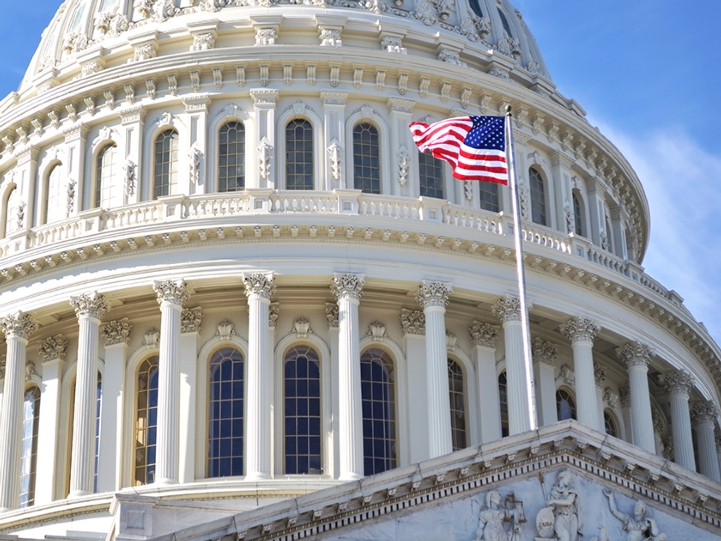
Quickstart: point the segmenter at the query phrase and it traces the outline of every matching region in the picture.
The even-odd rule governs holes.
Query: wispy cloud
[[[645,189],[651,211],[651,238],[644,262],[647,273],[659,281],[666,287],[677,291],[696,319],[702,321],[715,339],[721,342],[721,216],[721,156],[709,153],[688,135],[674,130],[658,131],[644,137],[633,137],[609,126],[601,126],[601,130],[624,154],[636,171]]]

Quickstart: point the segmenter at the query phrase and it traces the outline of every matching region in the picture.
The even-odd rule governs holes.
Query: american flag
[[[429,125],[421,122],[412,122],[409,126],[415,143],[421,152],[430,151],[434,157],[448,161],[453,167],[453,176],[459,180],[470,181],[483,181],[494,182],[506,185],[508,181],[505,146],[505,117],[487,116],[471,116],[446,119]]]

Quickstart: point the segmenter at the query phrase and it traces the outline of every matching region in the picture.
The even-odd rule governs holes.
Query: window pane
[[[313,132],[311,124],[307,120],[299,119],[294,119],[287,124],[286,129],[286,188],[290,190],[312,190],[314,186],[313,179]]]
[[[218,186],[219,192],[226,192],[241,191],[245,189],[245,134],[244,125],[239,122],[228,122],[221,128],[220,132]]]
[[[40,402],[40,390],[36,386],[25,391],[23,406],[20,475],[20,490],[19,507],[24,508],[34,504],[36,467]]]
[[[179,173],[178,168],[178,132],[173,129],[168,129],[158,135],[155,142],[154,163],[154,185],[153,197],[156,198],[174,193],[178,182]]]
[[[569,392],[562,389],[560,389],[556,392],[557,412],[558,420],[561,421],[569,419],[576,419],[576,414],[575,401]]]
[[[444,199],[444,194],[442,162],[434,157],[430,152],[423,153],[419,152],[419,164],[420,196]]]
[[[359,189],[365,193],[380,194],[379,134],[376,128],[372,124],[366,123],[359,123],[353,129],[354,189]]]
[[[363,419],[364,475],[370,475],[388,470],[396,467],[395,400],[393,373],[393,362],[389,355],[383,351],[378,349],[365,350],[361,356],[361,378]]]
[[[508,405],[507,392],[507,375],[505,371],[498,376],[499,397],[501,417],[501,427],[502,437],[507,437],[509,433]]]
[[[158,391],[158,356],[154,356],[145,360],[141,365],[138,371],[136,413],[134,482],[136,486],[154,483],[157,421]]]
[[[18,218],[18,211],[20,203],[20,192],[17,188],[13,188],[7,200],[5,219],[5,236],[19,229]]]
[[[244,396],[243,377],[244,359],[242,353],[234,348],[227,347],[217,351],[212,357],[209,366],[209,434],[208,477],[243,476],[243,406]]]
[[[604,410],[604,418],[605,430],[606,434],[614,437],[618,437],[618,432],[615,420],[612,414],[608,410]]]
[[[463,373],[458,363],[451,359],[448,359],[448,369],[449,385],[452,438],[452,445],[453,451],[463,449],[467,447],[465,403]]]
[[[547,225],[545,195],[545,186],[544,181],[539,172],[532,168],[529,171],[531,198],[532,222],[542,225]]]
[[[119,168],[117,161],[117,149],[115,144],[109,144],[100,150],[97,157],[96,164],[96,185],[94,205],[96,207],[107,208],[122,205],[122,195],[123,187],[120,179]]]
[[[574,193],[572,197],[573,199],[573,205],[575,228],[575,233],[580,236],[584,236],[580,201],[578,196]]]
[[[478,186],[480,194],[480,207],[484,210],[495,212],[500,212],[499,193],[500,188],[499,184],[492,182],[477,182],[476,185]]]
[[[66,184],[63,180],[62,175],[62,164],[56,164],[49,173],[46,180],[46,195],[45,224],[64,219],[67,217],[67,201]]]

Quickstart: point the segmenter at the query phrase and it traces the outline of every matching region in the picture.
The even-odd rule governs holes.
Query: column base
[[[3,514],[12,511],[12,509],[11,508],[7,508],[4,507],[0,508],[0,514]]]
[[[343,473],[339,476],[338,480],[343,481],[351,481],[361,479],[365,476],[352,472],[346,472],[348,473]]]
[[[74,499],[93,494],[93,492],[80,490],[74,490],[76,491],[72,491],[68,494],[67,499]]]
[[[272,478],[270,475],[263,472],[253,472],[245,476],[245,480],[248,481],[258,481],[271,480]]]
[[[179,483],[177,479],[167,478],[160,478],[162,479],[158,479],[152,484],[157,485],[165,486],[168,485],[176,485]]]

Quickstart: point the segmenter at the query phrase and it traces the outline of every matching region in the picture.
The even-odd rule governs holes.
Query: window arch
[[[122,205],[123,201],[117,198],[116,194],[121,195],[122,191],[118,189],[120,185],[117,149],[116,143],[109,143],[101,148],[97,155],[96,160],[94,206],[96,208],[107,208]]]
[[[137,380],[135,428],[135,434],[134,471],[133,482],[135,486],[150,484],[154,482],[156,450],[158,394],[158,367],[159,357],[156,355],[148,358],[140,364],[137,374]]]
[[[533,222],[542,225],[547,225],[546,201],[545,186],[545,181],[539,172],[535,168],[530,168],[529,171],[532,220]]]
[[[232,347],[225,347],[216,351],[211,358],[209,365],[209,413],[208,476],[212,477],[243,476],[244,399],[244,356],[239,350]]]
[[[218,157],[219,161],[218,184],[218,188],[219,192],[228,192],[241,191],[245,189],[245,128],[242,122],[236,121],[231,121],[224,124],[219,131],[219,140]]]
[[[473,11],[478,17],[483,18],[483,14],[479,3],[479,0],[470,0],[470,6]]]
[[[380,152],[379,133],[377,128],[373,124],[366,122],[362,122],[355,125],[353,129],[353,160],[354,188],[362,190],[363,193],[380,194]]]
[[[155,140],[154,151],[153,190],[153,198],[169,195],[175,192],[179,179],[178,157],[179,143],[179,137],[178,132],[174,129],[170,128],[165,130],[158,134]]]
[[[510,27],[509,22],[504,12],[499,7],[498,10],[499,16],[501,20],[503,28],[506,33],[507,37],[512,38],[513,34]]]
[[[423,153],[419,151],[419,167],[420,195],[426,197],[431,197],[440,199],[444,199],[443,165],[441,161],[437,159],[429,152]]]
[[[295,346],[287,352],[284,359],[284,429],[285,455],[284,468],[286,474],[322,474],[321,436],[320,360],[316,351],[308,346]]]
[[[396,464],[396,428],[394,367],[392,358],[384,350],[373,348],[363,352],[361,356],[361,381],[363,428],[364,472],[366,476],[382,472],[394,468]]]
[[[494,182],[478,182],[475,183],[478,187],[480,195],[480,205],[481,209],[493,212],[500,212],[500,185]]]
[[[312,190],[314,186],[313,129],[310,121],[300,118],[289,120],[285,132],[286,174],[286,188],[290,190]]]
[[[452,447],[453,451],[465,449],[468,445],[466,418],[464,378],[463,371],[459,363],[449,358],[448,363],[449,390],[452,438]]]
[[[606,408],[603,413],[604,417],[604,426],[606,434],[615,437],[620,437],[617,423],[614,415]]]
[[[577,193],[573,192],[572,195],[573,204],[574,224],[574,231],[577,235],[581,236],[585,236],[584,231],[582,213],[582,207],[581,203],[580,198]]]
[[[35,500],[35,490],[39,417],[41,393],[37,386],[33,386],[25,391],[23,406],[22,419],[21,459],[20,474],[20,486],[19,507],[23,508],[33,505]]]
[[[564,389],[558,389],[556,393],[557,417],[559,421],[570,419],[577,419],[575,401],[571,393]]]
[[[499,400],[501,419],[501,437],[506,437],[510,434],[509,427],[508,405],[507,382],[507,374],[505,370],[498,375]]]
[[[20,204],[20,193],[17,187],[13,187],[10,192],[7,198],[5,207],[6,211],[5,216],[5,224],[4,234],[5,236],[19,229],[18,211]]]
[[[49,223],[63,219],[67,217],[67,194],[63,191],[64,185],[62,174],[62,163],[55,163],[46,175],[45,186],[45,196],[44,223]]]

